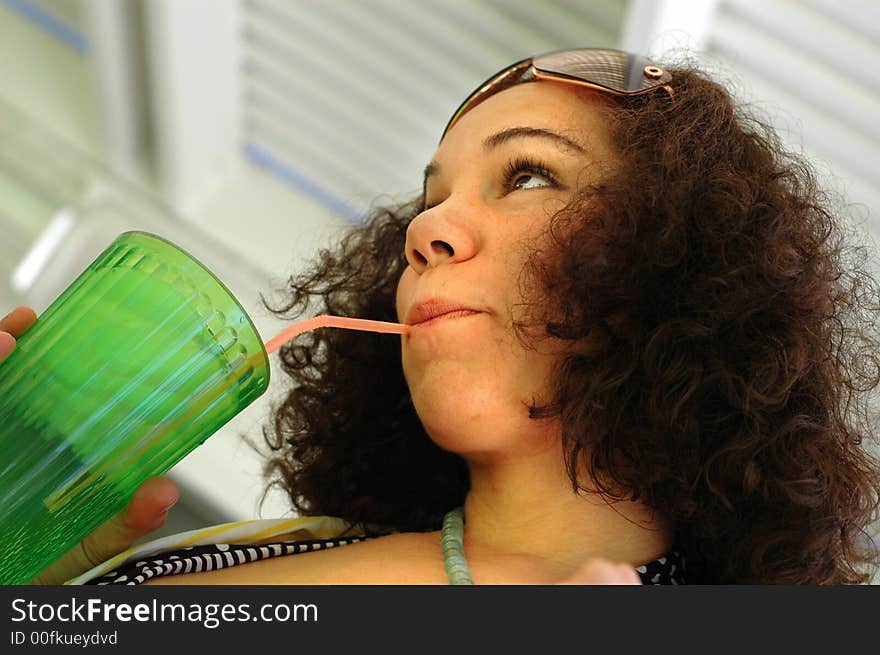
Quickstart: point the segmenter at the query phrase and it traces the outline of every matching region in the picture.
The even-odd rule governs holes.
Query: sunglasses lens
[[[443,136],[462,115],[489,97],[525,79],[540,78],[571,82],[605,90],[617,94],[633,95],[666,85],[671,81],[671,75],[643,57],[618,50],[606,49],[583,49],[551,52],[534,58],[520,61],[490,78],[462,103],[453,115],[443,132]]]
[[[616,50],[586,49],[554,52],[542,55],[534,59],[534,66],[541,73],[557,75],[587,82],[618,93],[632,94],[642,92],[668,83],[672,76],[643,57]]]

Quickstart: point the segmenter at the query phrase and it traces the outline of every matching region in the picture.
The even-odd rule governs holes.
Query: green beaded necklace
[[[463,543],[464,507],[459,507],[447,513],[444,517],[441,535],[441,547],[443,552],[445,569],[451,585],[474,585],[464,552]]]

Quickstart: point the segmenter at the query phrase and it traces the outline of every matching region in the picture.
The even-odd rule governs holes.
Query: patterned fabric
[[[331,548],[365,540],[372,537],[354,537],[346,539],[311,540],[291,543],[286,542],[255,546],[228,544],[215,544],[185,548],[175,552],[166,554],[154,559],[140,561],[116,571],[111,571],[84,584],[97,585],[138,585],[154,577],[210,571],[271,558]]]
[[[181,556],[191,547],[225,544],[233,544],[245,546],[264,545],[274,542],[290,542],[318,540],[350,539],[365,536],[363,530],[336,517],[319,516],[290,519],[268,519],[233,522],[185,532],[156,539],[129,549],[65,583],[69,585],[87,584],[114,571],[121,571],[139,563],[159,559],[165,556],[169,559],[174,554]]]
[[[221,525],[162,538],[129,550],[71,580],[66,584],[115,585],[137,585],[156,577],[216,570],[261,560],[338,547],[383,535],[366,536],[360,528],[350,526],[340,519],[329,517],[305,517],[300,519],[248,521]],[[635,567],[644,585],[685,584],[685,559],[679,552],[674,551],[645,565]],[[438,539],[438,555],[441,548]]]
[[[668,554],[644,565],[637,566],[636,570],[640,577],[643,584],[648,585],[678,585],[686,583],[686,564],[685,559],[679,551],[673,551]]]

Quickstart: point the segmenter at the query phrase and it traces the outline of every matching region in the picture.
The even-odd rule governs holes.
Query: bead
[[[463,536],[464,514],[463,508],[459,507],[447,513],[444,517],[441,533],[441,546],[444,558],[444,565],[450,584],[455,585],[473,585],[463,546]]]

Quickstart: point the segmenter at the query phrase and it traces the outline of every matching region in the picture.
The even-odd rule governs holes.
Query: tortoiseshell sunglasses
[[[669,83],[672,78],[671,74],[644,57],[615,49],[576,49],[549,52],[522,60],[495,74],[477,88],[456,110],[443,132],[441,139],[464,114],[494,94],[517,84],[534,80],[548,80],[573,84],[621,96],[630,96],[646,93],[662,87],[673,97],[673,91]]]

